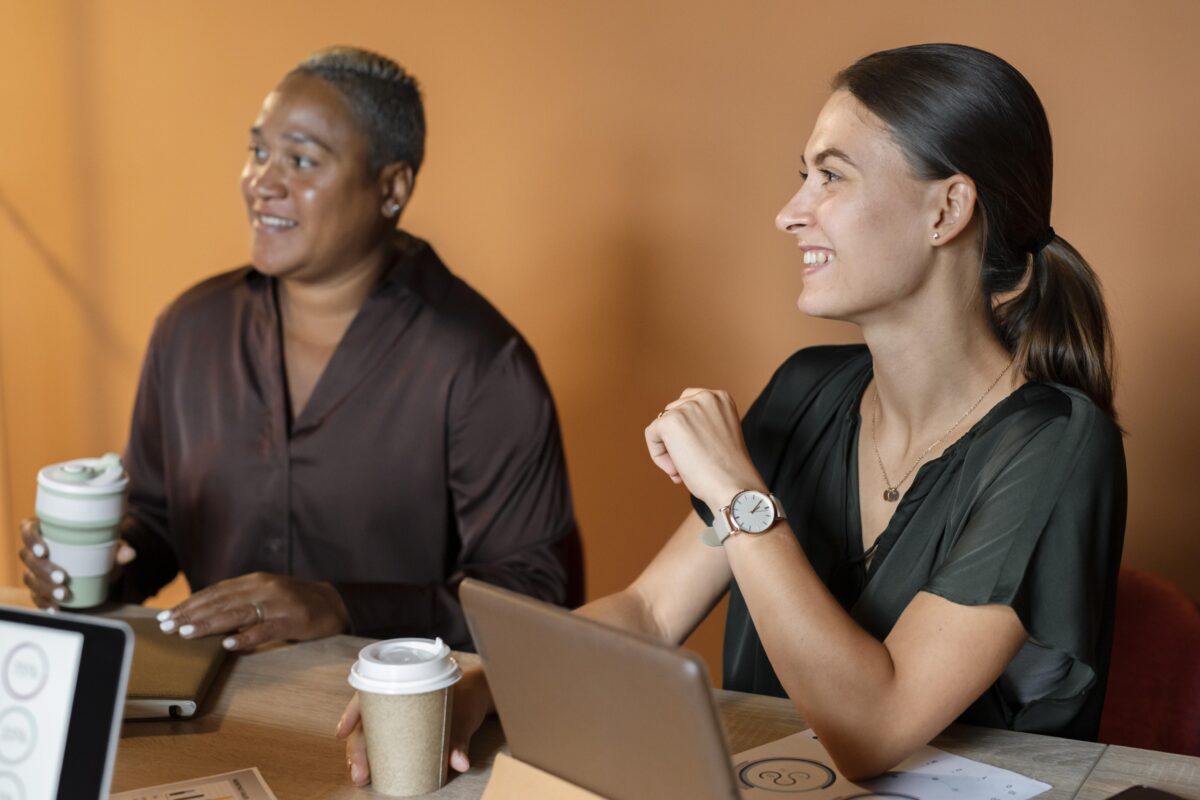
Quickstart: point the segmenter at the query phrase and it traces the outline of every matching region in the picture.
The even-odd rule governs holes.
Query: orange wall
[[[53,460],[122,447],[142,349],[156,312],[187,284],[244,260],[246,238],[236,183],[249,125],[264,94],[291,65],[316,47],[343,41],[379,49],[410,67],[425,87],[430,131],[428,159],[405,219],[407,228],[434,241],[450,266],[497,303],[534,343],[559,403],[587,553],[592,596],[629,582],[687,511],[686,497],[649,465],[640,436],[643,424],[685,385],[728,387],[745,408],[783,356],[806,344],[854,339],[854,328],[802,318],[793,306],[800,283],[794,246],[771,227],[774,213],[795,188],[799,154],[833,72],[868,51],[916,41],[951,40],[993,49],[1025,72],[1046,102],[1058,148],[1054,226],[1091,258],[1108,291],[1120,356],[1118,402],[1128,436],[1131,500],[1126,559],[1168,575],[1200,597],[1200,542],[1194,499],[1200,480],[1200,421],[1192,410],[1200,393],[1196,204],[1200,157],[1197,147],[1200,5],[1193,2],[842,3],[605,2],[599,3],[203,2],[0,1],[0,419],[0,511],[12,552],[17,518],[32,509],[34,470]],[[693,643],[717,663],[720,622],[710,620]],[[760,305],[750,314],[728,301],[752,289]],[[7,559],[0,577],[19,582],[16,560]]]

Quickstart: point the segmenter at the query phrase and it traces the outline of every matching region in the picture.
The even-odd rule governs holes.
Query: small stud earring
[[[394,216],[398,214],[401,208],[400,204],[396,203],[392,203],[387,206],[387,212],[388,216]]]
[[[940,239],[940,233],[938,232],[934,232],[931,237],[935,240]]]

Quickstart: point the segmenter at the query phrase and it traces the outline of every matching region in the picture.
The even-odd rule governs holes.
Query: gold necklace
[[[888,502],[896,502],[900,498],[898,486],[902,485],[930,452],[945,439],[980,405],[984,399],[998,384],[1008,372],[1014,362],[1010,361],[1003,370],[985,391],[957,421],[941,436],[926,448],[900,480],[894,485],[888,476],[878,449],[876,436],[877,418],[880,405],[878,389],[876,388],[872,417],[872,442],[874,450],[886,487],[882,498]]]

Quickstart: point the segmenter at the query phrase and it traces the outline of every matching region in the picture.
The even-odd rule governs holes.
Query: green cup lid
[[[73,493],[82,492],[88,494],[122,491],[128,483],[128,478],[122,466],[120,458],[116,453],[107,453],[98,458],[82,458],[49,466],[40,471],[38,477],[39,485],[52,489],[56,486],[63,490]]]

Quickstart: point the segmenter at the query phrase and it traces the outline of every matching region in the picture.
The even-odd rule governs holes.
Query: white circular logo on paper
[[[23,785],[16,776],[11,773],[0,773],[0,800],[25,800],[26,797]]]
[[[11,764],[15,764],[25,760],[31,753],[36,743],[36,723],[31,713],[21,707],[11,707],[0,715],[0,760]]]
[[[738,779],[747,787],[782,793],[800,793],[827,788],[836,781],[835,773],[830,768],[819,762],[798,758],[774,758],[758,760],[737,766]]]
[[[43,650],[35,644],[26,642],[19,645],[10,652],[4,662],[2,677],[5,688],[11,696],[20,700],[28,700],[37,695],[45,685],[47,679],[49,666],[48,660]]]

